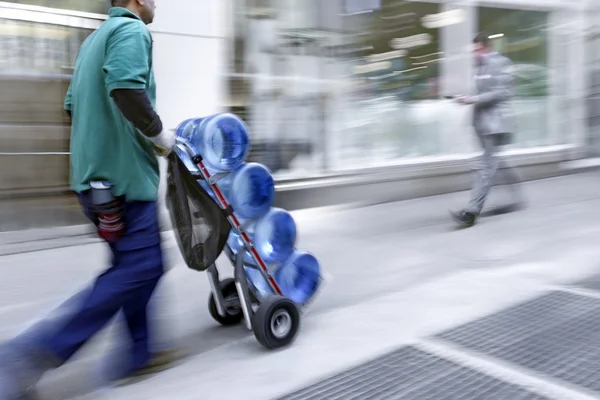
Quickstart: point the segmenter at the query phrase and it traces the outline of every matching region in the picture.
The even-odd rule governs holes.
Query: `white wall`
[[[221,111],[225,103],[226,83],[222,76],[227,68],[228,2],[224,0],[178,0],[174,1],[159,2],[155,22],[150,26],[154,40],[154,63],[157,86],[157,110],[166,129],[173,129],[184,119],[203,116]],[[159,202],[164,203],[166,191],[165,178],[165,161],[161,160],[162,173],[163,177],[159,191]],[[159,214],[163,225],[170,226],[170,221],[164,204]]]
[[[226,69],[227,42],[226,35],[227,22],[226,17],[227,2],[223,0],[179,0],[159,3],[155,22],[150,26],[154,40],[154,61],[157,86],[157,108],[166,128],[173,129],[184,119],[192,117],[201,116],[220,111],[225,101],[225,81],[220,77]]]

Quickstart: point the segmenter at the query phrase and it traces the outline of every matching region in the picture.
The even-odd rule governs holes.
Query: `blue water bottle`
[[[271,289],[258,267],[258,266],[249,252],[245,251],[243,256],[244,258],[244,268],[246,275],[247,281],[252,291],[259,300],[261,300],[266,296],[273,293]],[[240,236],[236,234],[234,230],[232,229],[228,238],[227,243],[232,252],[236,255],[241,251],[244,251],[244,245]]]
[[[175,130],[175,134],[178,138],[182,139],[186,142],[197,152],[199,147],[198,145],[199,141],[198,132],[198,128],[200,124],[205,118],[191,118],[185,120],[178,125]]]
[[[238,217],[248,220],[255,220],[266,214],[269,210],[274,200],[275,192],[275,182],[269,170],[263,165],[256,163],[248,163],[241,166],[219,181],[219,186]]]
[[[240,236],[236,233],[234,229],[231,229],[227,240],[227,244],[231,250],[234,255],[237,255],[240,251],[244,251],[244,245],[242,240]],[[255,264],[254,260],[250,253],[246,251],[244,255],[244,263],[249,264]],[[248,233],[251,239],[251,234],[249,231]]]
[[[293,253],[296,240],[297,231],[295,222],[289,212],[282,209],[273,208],[264,216],[247,228],[247,233],[254,245],[257,252],[266,264],[277,264],[286,261]],[[241,239],[233,229],[231,231],[227,242],[232,251],[236,254],[243,249],[243,243]],[[245,263],[246,262],[255,264],[254,258],[249,254],[244,256]]]
[[[248,155],[250,147],[250,141],[246,126],[242,120],[234,114],[226,113],[221,113],[205,118],[200,121],[196,129],[196,134],[194,135],[194,145],[197,151],[203,158],[207,166],[216,171],[230,171],[239,167],[245,160]]]
[[[263,259],[267,264],[280,263],[285,261],[292,255],[296,241],[297,231],[296,225],[294,219],[288,211],[278,208],[271,208],[268,213],[256,221],[253,231],[253,242],[256,249]]]
[[[315,256],[307,252],[296,250],[290,258],[284,263],[279,268],[275,273],[274,278],[280,287],[283,295],[300,305],[306,304],[318,291],[321,281],[321,269],[318,261]]]
[[[175,131],[175,135],[187,143],[192,149],[194,153],[201,155],[207,168],[213,172],[230,171],[238,167],[245,161],[250,149],[250,142],[246,126],[242,120],[234,114],[222,113],[202,118],[194,118],[188,119],[179,124]]]
[[[258,299],[260,301],[274,293],[269,284],[268,284],[261,271],[253,267],[246,266],[244,267],[246,274],[247,280],[250,287],[254,289],[252,291]]]

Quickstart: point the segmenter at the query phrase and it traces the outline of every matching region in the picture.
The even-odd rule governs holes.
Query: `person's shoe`
[[[16,339],[0,346],[0,376],[0,400],[16,400],[35,399],[36,395],[34,389],[35,386],[45,372],[59,366],[59,362],[54,358],[33,349],[22,343],[20,343]]]
[[[475,214],[468,212],[464,210],[460,210],[462,211],[456,212],[451,211],[450,213],[453,219],[459,224],[461,228],[465,228],[472,227],[475,223],[477,218]]]
[[[177,361],[181,360],[182,356],[177,350],[164,350],[162,351],[158,351],[154,353],[148,363],[144,366],[131,372],[129,375],[115,382],[115,386],[123,386],[132,384],[140,381],[146,377],[163,371],[173,367]]]

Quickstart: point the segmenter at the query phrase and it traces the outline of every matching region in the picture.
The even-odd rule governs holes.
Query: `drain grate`
[[[522,388],[459,365],[412,347],[405,347],[398,350],[283,397],[277,400],[390,400],[394,399],[413,400],[449,400],[453,399],[470,400],[548,400],[543,397],[527,391]]]
[[[600,300],[563,292],[552,292],[549,294],[443,333],[436,337],[470,349],[502,359],[538,372],[600,393],[600,325]]]

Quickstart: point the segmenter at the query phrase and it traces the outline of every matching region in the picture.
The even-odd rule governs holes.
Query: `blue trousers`
[[[78,304],[76,309],[70,312],[57,329],[53,329],[51,334],[42,339],[42,347],[58,359],[60,363],[66,362],[90,339],[105,326],[118,312],[123,311],[132,343],[132,358],[129,369],[134,370],[147,363],[150,355],[147,310],[149,301],[164,271],[157,207],[156,202],[126,202],[122,216],[126,226],[124,234],[117,242],[109,244],[112,254],[112,266],[100,275]],[[91,199],[89,193],[82,193],[80,197],[80,201],[87,216],[93,221],[95,217],[88,211]]]

